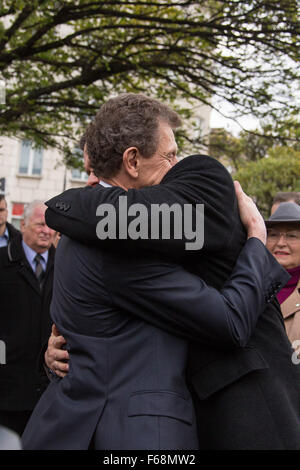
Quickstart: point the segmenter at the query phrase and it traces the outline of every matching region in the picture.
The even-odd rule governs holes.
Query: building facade
[[[29,141],[23,141],[13,138],[2,137],[0,140],[0,167],[1,193],[4,193],[8,206],[8,220],[18,228],[22,217],[25,204],[37,199],[45,201],[67,189],[80,187],[85,185],[87,177],[85,173],[78,170],[73,170],[67,169],[63,163],[62,155],[56,149],[38,149],[33,147]]]

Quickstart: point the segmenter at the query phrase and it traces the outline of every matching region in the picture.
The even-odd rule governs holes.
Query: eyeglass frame
[[[282,237],[285,239],[286,243],[295,243],[300,240],[300,230],[294,230],[282,232],[275,231],[274,228],[271,228],[267,230],[267,239],[269,239],[269,241],[278,242],[281,238]],[[274,235],[271,239],[270,237],[270,232]],[[289,236],[293,235],[292,236],[294,235],[294,238],[290,239]]]

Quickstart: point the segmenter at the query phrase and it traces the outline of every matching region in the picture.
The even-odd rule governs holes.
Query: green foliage
[[[0,105],[0,134],[28,138],[43,146],[55,146],[65,151],[67,160],[74,142],[101,104],[111,95],[126,91],[143,92],[173,104],[178,98],[191,99],[207,104],[214,94],[234,104],[238,113],[251,113],[258,117],[276,119],[279,128],[282,120],[299,112],[299,107],[294,98],[299,69],[294,65],[299,58],[297,0],[279,0],[275,2],[223,0],[179,0],[172,2],[168,0],[113,0],[109,1],[73,0],[2,0],[0,4],[0,78],[6,81],[6,105]]]
[[[224,129],[220,128],[221,129],[212,129],[210,134],[209,147],[209,155],[217,159],[222,161],[226,166],[230,166],[231,168],[231,164],[236,171],[239,168],[243,161],[243,150],[242,139],[235,137]]]
[[[274,195],[280,191],[300,191],[300,151],[285,147],[277,147],[270,149],[268,156],[255,161],[250,161],[243,165],[232,177],[238,180],[241,184],[245,192],[255,200],[259,208],[266,218],[269,216],[271,206]]]

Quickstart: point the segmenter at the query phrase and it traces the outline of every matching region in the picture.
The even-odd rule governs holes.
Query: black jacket
[[[200,447],[204,449],[300,449],[300,367],[291,363],[292,349],[285,332],[282,316],[277,301],[272,299],[280,287],[275,283],[267,296],[268,304],[259,319],[251,339],[244,348],[224,349],[216,342],[210,346],[199,343],[190,343],[190,348],[187,373],[197,411]],[[151,203],[203,203],[205,207],[204,246],[197,252],[186,252],[184,240],[126,240],[106,242],[107,249],[120,247],[125,244],[129,251],[134,245],[136,254],[140,249],[161,253],[165,256],[179,262],[217,288],[224,287],[246,238],[239,217],[233,184],[230,176],[221,164],[208,156],[192,156],[181,161],[168,172],[159,186],[126,192],[116,187],[104,191],[99,188],[88,188],[67,191],[47,203],[46,219],[49,226],[78,240],[97,242],[96,225],[100,218],[95,216],[98,205],[102,203],[112,203],[118,209],[118,196],[127,195],[128,206],[133,203],[142,203],[149,207]],[[182,333],[179,327],[176,332],[172,327],[172,318],[156,319],[155,310],[147,314],[149,322],[178,335]],[[120,273],[116,262],[115,271],[116,280],[121,277],[127,282],[126,273]],[[127,285],[128,290],[135,287]]]
[[[41,292],[35,275],[27,260],[22,247],[21,237],[17,237],[9,242],[8,246],[0,249],[0,293],[1,305],[0,328],[0,339],[6,344],[6,363],[0,365],[0,410],[32,410],[48,382],[47,377],[38,368],[38,359],[41,348],[51,333],[51,323],[49,313],[50,304],[52,295],[54,256],[55,251],[53,247],[50,248],[44,283],[43,291]]]
[[[9,241],[10,241],[15,238],[20,238],[22,237],[21,232],[14,227],[11,223],[7,222],[6,224],[7,230],[8,228],[9,237]]]

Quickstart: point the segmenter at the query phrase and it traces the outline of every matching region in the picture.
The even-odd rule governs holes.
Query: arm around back
[[[116,239],[111,243],[118,243],[120,218],[124,219],[124,206],[120,207],[120,198],[126,198],[126,208],[135,207],[140,204],[144,207],[147,213],[148,238],[133,240],[129,237],[121,242],[140,248],[168,254],[171,249],[177,254],[185,253],[186,243],[191,241],[187,235],[182,224],[182,236],[176,239],[173,236],[175,232],[172,217],[170,221],[170,237],[164,239],[160,230],[157,239],[151,239],[152,212],[151,208],[160,206],[164,204],[171,208],[175,204],[184,210],[184,205],[190,205],[192,209],[193,219],[196,220],[196,205],[204,205],[203,250],[219,250],[228,243],[232,234],[233,226],[237,224],[237,219],[234,212],[237,208],[234,187],[231,177],[226,169],[216,159],[203,155],[194,155],[184,159],[174,166],[165,176],[160,184],[156,186],[125,190],[119,187],[104,188],[100,186],[71,189],[47,201],[46,222],[52,228],[78,241],[98,243],[107,243],[97,237],[96,229],[101,217],[97,215],[97,210],[101,205],[108,204],[113,206],[116,216]],[[125,223],[127,230],[134,217],[128,216]]]
[[[110,291],[112,302],[120,308],[175,335],[222,347],[232,347],[245,346],[253,332],[259,316],[266,306],[280,289],[287,281],[289,276],[259,240],[255,238],[250,238],[241,252],[231,276],[222,289],[219,291],[207,285],[198,277],[188,272],[179,266],[150,257],[143,256],[132,259],[127,255],[107,253],[104,255],[105,261],[105,273],[106,283]]]

